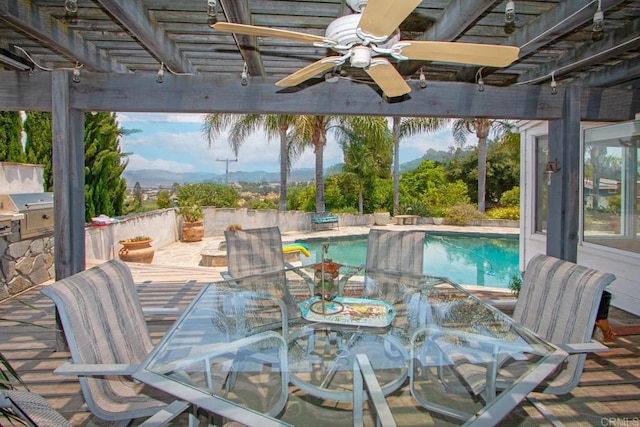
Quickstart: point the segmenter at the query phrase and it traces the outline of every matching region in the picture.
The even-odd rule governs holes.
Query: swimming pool
[[[425,249],[423,265],[423,271],[428,274],[447,277],[461,284],[503,288],[507,288],[513,275],[520,275],[519,266],[519,237],[511,235],[482,235],[470,233],[439,233],[427,232],[425,239]],[[314,239],[301,241],[309,245],[311,256],[309,262],[319,262],[321,258],[322,243],[329,243],[328,253],[327,257],[339,263],[351,265],[363,265],[366,259],[367,237],[362,235],[355,237],[339,237],[328,239]]]

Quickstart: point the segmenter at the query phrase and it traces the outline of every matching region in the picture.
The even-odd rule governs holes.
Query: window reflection
[[[583,174],[584,178],[583,185],[584,204],[583,221],[583,241],[634,252],[640,252],[640,245],[638,241],[639,183],[639,169],[640,121],[611,125],[585,130],[585,136]]]
[[[547,228],[547,196],[548,192],[547,177],[545,170],[548,160],[548,135],[535,137],[536,156],[535,193],[535,233],[546,234]]]

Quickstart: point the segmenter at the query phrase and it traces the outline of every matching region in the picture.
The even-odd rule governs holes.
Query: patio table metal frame
[[[486,402],[465,421],[465,425],[494,425],[514,408],[568,357],[566,352],[542,339],[487,303],[478,299],[463,287],[446,279],[424,275],[418,276],[389,271],[388,278],[396,284],[394,296],[398,314],[388,327],[346,326],[306,321],[299,312],[291,313],[305,298],[300,296],[296,304],[283,302],[272,296],[260,295],[262,301],[270,299],[274,306],[278,306],[282,316],[279,323],[272,318],[261,328],[245,328],[243,332],[222,337],[217,345],[199,343],[197,339],[186,342],[179,332],[219,289],[238,293],[251,301],[255,294],[242,288],[243,278],[207,284],[134,374],[134,378],[192,403],[196,406],[225,418],[236,420],[246,425],[287,425],[286,404],[283,412],[265,415],[262,409],[250,408],[225,394],[217,395],[201,385],[190,384],[184,376],[168,374],[160,368],[171,353],[176,366],[180,365],[180,348],[188,348],[189,357],[201,357],[204,349],[211,358],[227,357],[226,363],[230,368],[223,387],[227,392],[237,385],[243,384],[242,367],[232,360],[244,348],[250,349],[252,356],[263,361],[264,367],[249,363],[247,370],[258,374],[266,365],[284,381],[299,386],[302,392],[317,397],[307,402],[322,400],[351,401],[354,405],[354,425],[362,425],[362,400],[370,398],[382,424],[393,424],[393,407],[384,404],[384,396],[406,385],[406,377],[413,386],[415,363],[425,363],[417,359],[414,349],[419,336],[457,336],[460,341],[507,348],[500,356],[531,353],[526,372],[509,384],[503,384],[495,398]],[[277,361],[272,350],[267,351],[258,343],[264,339],[286,343],[287,353]],[[454,306],[456,301],[467,308],[472,307],[483,314],[449,316],[443,321],[443,310]],[[424,401],[412,391],[416,408],[421,405],[459,420],[464,412],[451,411]],[[250,306],[236,296],[234,310],[227,310],[233,316],[251,318]],[[340,349],[349,353],[339,367],[343,380],[331,385]],[[351,341],[368,340],[369,349],[362,352],[340,333],[358,336]],[[328,332],[315,340],[298,341],[310,330],[323,330]],[[262,389],[267,395],[261,397],[265,400],[273,399],[274,389],[267,386]],[[501,332],[492,336],[491,325],[500,324]],[[348,280],[366,282],[366,277],[355,275]],[[398,353],[406,371],[398,370]],[[300,363],[310,368],[302,375],[299,369]],[[353,373],[360,366],[367,366],[367,372]],[[363,389],[362,377],[366,374],[367,391]],[[393,350],[399,343],[404,346],[404,351]],[[509,340],[501,338],[506,330],[510,336]],[[389,379],[389,364],[395,377]],[[328,386],[318,387],[318,381]],[[488,387],[494,387],[490,378]],[[496,373],[488,368],[489,375]],[[375,271],[379,280],[381,272]],[[433,357],[430,362],[437,363]]]

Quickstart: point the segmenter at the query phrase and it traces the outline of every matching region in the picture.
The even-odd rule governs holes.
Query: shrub
[[[510,207],[519,206],[520,200],[520,190],[519,186],[515,186],[511,190],[505,191],[502,195],[500,199],[500,203],[505,206]]]
[[[511,278],[510,282],[508,286],[509,288],[516,297],[518,297],[521,289],[522,284],[522,280],[520,276],[515,274],[511,277]]]
[[[505,207],[493,208],[489,210],[485,213],[485,216],[490,219],[497,219],[516,220],[516,221],[520,219],[520,210],[519,206],[514,206],[512,207]]]
[[[476,207],[471,204],[458,204],[452,206],[447,209],[446,214],[446,218],[448,223],[455,224],[465,224],[474,221],[483,219],[482,213],[478,212]]]

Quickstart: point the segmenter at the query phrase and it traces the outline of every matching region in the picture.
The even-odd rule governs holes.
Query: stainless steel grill
[[[6,221],[9,232],[11,228],[11,219],[19,218],[20,222],[20,238],[23,239],[34,237],[52,232],[54,227],[53,208],[53,193],[47,192],[43,193],[28,193],[8,194],[0,195],[0,218],[5,216],[12,217]],[[5,222],[0,222],[0,234],[2,231],[2,227]]]

